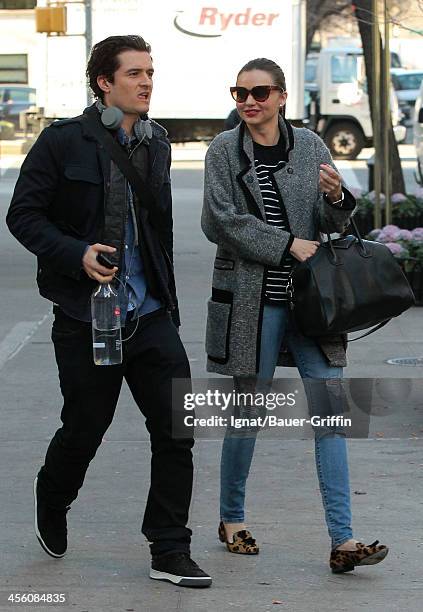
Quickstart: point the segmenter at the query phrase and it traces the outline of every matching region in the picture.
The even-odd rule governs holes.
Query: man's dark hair
[[[273,61],[269,59],[265,58],[258,58],[250,61],[242,67],[238,74],[238,77],[241,73],[256,70],[261,70],[269,73],[272,77],[274,81],[274,84],[279,86],[284,90],[286,90],[286,82],[284,73],[280,66]]]
[[[90,57],[87,66],[86,74],[90,86],[96,98],[100,98],[103,102],[104,93],[97,84],[97,76],[105,76],[109,82],[113,83],[114,79],[114,74],[120,65],[118,55],[124,51],[133,50],[151,53],[151,47],[141,36],[135,35],[124,35],[120,36],[111,36],[95,44],[91,51]]]

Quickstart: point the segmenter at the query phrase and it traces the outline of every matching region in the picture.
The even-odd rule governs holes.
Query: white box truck
[[[223,129],[224,120],[234,106],[228,87],[235,84],[237,73],[246,62],[257,57],[267,57],[277,62],[285,72],[288,92],[287,117],[292,120],[302,120],[304,115],[305,16],[305,0],[182,0],[163,2],[144,0],[92,0],[92,38],[94,43],[110,35],[123,34],[140,34],[151,44],[155,77],[150,116],[164,125],[168,130],[172,139],[181,141],[211,138]],[[51,119],[79,114],[86,103],[85,64],[83,41],[74,37],[48,37],[46,43],[47,71],[44,93],[38,88],[45,117]],[[68,24],[77,31],[83,21],[83,9],[69,6]]]
[[[315,129],[325,141],[333,156],[338,159],[355,159],[364,146],[372,146],[373,136],[363,52],[361,48],[353,47],[329,47],[321,50],[319,54],[307,60],[307,90],[315,100]],[[403,141],[406,135],[406,128],[399,123],[402,116],[394,89],[391,86],[390,97],[392,121],[397,142]]]

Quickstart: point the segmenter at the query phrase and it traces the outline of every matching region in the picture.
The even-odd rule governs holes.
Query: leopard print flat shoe
[[[330,566],[333,573],[342,573],[354,570],[354,566],[373,565],[379,563],[385,558],[389,550],[385,545],[379,545],[379,541],[377,540],[369,545],[365,545],[360,542],[356,543],[356,551],[340,550],[336,549],[331,552],[330,559]]]
[[[226,543],[226,546],[229,552],[239,554],[254,555],[259,553],[259,548],[251,534],[248,530],[244,530],[234,533],[233,538],[233,542],[228,542],[223,522],[221,521],[218,528],[218,534],[220,542]]]

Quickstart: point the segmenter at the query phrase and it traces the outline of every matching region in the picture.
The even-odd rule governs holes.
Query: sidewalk
[[[146,497],[149,471],[149,443],[145,429],[126,388],[122,394],[114,423],[89,470],[82,492],[69,513],[69,552],[63,560],[51,560],[40,548],[33,533],[32,479],[46,451],[47,443],[58,424],[57,407],[60,402],[52,349],[49,339],[50,327],[47,320],[24,349],[0,371],[2,413],[0,480],[2,507],[1,527],[2,549],[0,573],[2,577],[0,611],[14,609],[6,605],[6,592],[67,592],[71,607],[36,607],[48,610],[161,612],[175,610],[189,612],[204,609],[214,612],[235,609],[247,612],[278,610],[301,611],[344,610],[366,606],[370,611],[420,610],[423,591],[421,564],[423,549],[420,520],[423,509],[423,436],[396,440],[382,439],[349,441],[354,524],[357,536],[369,542],[378,538],[392,547],[385,563],[341,576],[331,574],[327,565],[328,543],[315,473],[313,441],[259,440],[248,488],[247,520],[262,549],[257,558],[230,555],[217,540],[219,456],[221,441],[198,440],[195,449],[196,476],[191,514],[194,559],[214,576],[212,589],[195,591],[148,579],[149,549],[138,529]],[[350,375],[421,377],[422,368],[375,365],[383,357],[423,354],[422,309],[414,309],[390,325],[390,334],[374,343],[374,350],[368,351],[364,341],[351,349]],[[192,361],[195,376],[205,375],[201,362]],[[187,347],[191,360],[202,352],[188,342]]]
[[[354,535],[368,543],[378,539],[391,548],[384,563],[336,577],[328,568],[329,545],[314,465],[313,440],[259,439],[248,485],[247,522],[262,549],[256,558],[229,554],[217,538],[219,487],[219,460],[221,440],[197,440],[195,447],[195,477],[190,524],[193,531],[192,557],[214,577],[211,589],[191,590],[149,580],[149,547],[139,530],[148,489],[150,453],[148,435],[135,404],[124,385],[114,421],[87,474],[85,485],[68,515],[69,549],[65,558],[57,560],[48,557],[37,543],[33,530],[32,482],[59,421],[61,400],[50,334],[51,316],[42,320],[50,306],[38,297],[34,285],[34,260],[3,231],[0,235],[2,242],[2,310],[0,334],[5,360],[0,349],[0,497],[1,503],[0,612],[23,610],[90,612],[223,612],[229,610],[264,612],[283,610],[291,612],[337,612],[360,608],[375,612],[420,611],[423,594],[422,564],[423,542],[421,519],[423,512],[423,401],[414,395],[413,406],[399,393],[397,404],[403,409],[388,427],[373,429],[374,440],[349,440]],[[209,293],[215,247],[206,241],[200,230],[202,171],[181,170],[174,173],[175,261],[182,320],[182,338],[189,356],[193,377],[206,378],[204,347],[206,299]],[[423,357],[423,308],[413,308],[372,336],[351,344],[345,377],[376,377],[385,384],[402,377],[414,394],[423,381],[423,366],[392,366],[386,361],[395,357]],[[69,606],[6,606],[10,592],[66,592]],[[2,182],[4,203],[12,186],[12,170]],[[295,377],[295,369],[278,370],[276,376]],[[27,339],[27,329],[35,329],[37,320],[41,322],[34,335]],[[11,353],[26,340],[22,350],[9,359]]]
[[[185,143],[172,143],[172,162],[204,161],[205,156],[208,146],[205,142],[189,142]],[[17,155],[26,154],[36,139],[32,137],[22,138],[24,137],[11,140],[0,140],[0,157],[10,155]],[[415,146],[412,144],[403,144],[398,147],[400,156],[404,163],[410,162],[415,166],[416,155]],[[374,153],[374,148],[364,148],[356,160],[365,163]],[[336,162],[339,167],[345,166],[345,162],[339,160]]]

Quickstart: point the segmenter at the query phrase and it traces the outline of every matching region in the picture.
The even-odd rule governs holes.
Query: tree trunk
[[[362,42],[367,80],[367,86],[372,122],[374,127],[373,108],[373,80],[372,65],[373,59],[372,36],[372,27],[370,22],[372,21],[372,0],[354,0],[353,4],[356,8],[355,12]],[[397,143],[394,135],[391,115],[385,119],[384,114],[384,100],[386,95],[390,95],[386,88],[386,84],[382,80],[381,97],[382,121],[388,120],[390,126],[389,145],[393,193],[405,193],[405,185]],[[381,52],[379,57],[383,58],[381,37],[379,35],[380,46]],[[382,60],[379,68],[380,74],[383,74]],[[382,165],[382,182],[384,179],[384,168]]]

